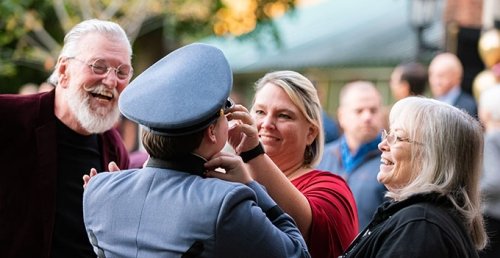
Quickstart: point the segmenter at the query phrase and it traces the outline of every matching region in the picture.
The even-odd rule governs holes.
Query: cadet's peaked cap
[[[138,76],[125,88],[119,99],[119,109],[125,117],[142,125],[155,134],[170,136],[184,135],[200,131],[208,127],[220,115],[219,111],[227,105],[227,101],[232,87],[232,71],[222,51],[212,46],[199,43],[194,43],[175,50],[154,64]]]

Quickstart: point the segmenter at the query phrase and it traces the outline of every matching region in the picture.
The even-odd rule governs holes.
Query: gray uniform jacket
[[[259,184],[253,182],[247,185],[202,177],[204,161],[200,158],[193,156],[179,164],[152,159],[144,169],[101,173],[91,179],[84,193],[83,205],[85,226],[91,242],[98,257],[251,257],[309,257],[305,242],[291,217],[282,211]]]

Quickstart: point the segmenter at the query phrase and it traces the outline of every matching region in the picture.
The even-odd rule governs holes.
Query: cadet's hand
[[[205,176],[209,177],[218,178],[226,181],[237,182],[245,184],[249,183],[253,180],[250,175],[247,169],[242,160],[239,156],[233,154],[221,152],[205,163],[205,167],[208,170]],[[214,171],[218,168],[224,168],[225,172]]]
[[[97,175],[97,170],[95,168],[91,168],[90,173],[89,171],[89,175],[84,175],[83,178],[84,183],[83,184],[83,188],[85,189],[88,183],[93,176]]]
[[[108,171],[110,172],[114,172],[122,170],[118,167],[118,165],[113,161],[109,163],[108,166]]]
[[[91,169],[88,175],[84,175],[83,178],[83,188],[85,189],[88,183],[93,176],[97,175],[97,171],[95,168],[91,168]],[[114,163],[113,161],[108,164],[108,170],[109,172],[113,172],[120,171],[120,169],[115,162]]]
[[[228,133],[228,141],[232,147],[233,147],[237,154],[250,150],[257,146],[259,144],[259,140],[257,128],[254,121],[249,112],[244,106],[240,105],[235,105],[227,116],[228,121],[234,121],[233,125],[229,128]]]

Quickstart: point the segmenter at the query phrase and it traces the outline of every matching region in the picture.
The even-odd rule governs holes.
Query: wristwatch
[[[250,150],[243,152],[239,154],[242,159],[245,163],[247,163],[251,160],[260,155],[265,153],[265,151],[260,141],[259,140],[259,144],[257,146]]]

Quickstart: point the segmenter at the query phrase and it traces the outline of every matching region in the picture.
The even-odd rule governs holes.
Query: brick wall
[[[482,28],[483,0],[445,0],[444,16],[443,16],[445,23],[456,23],[459,27],[478,28]]]

